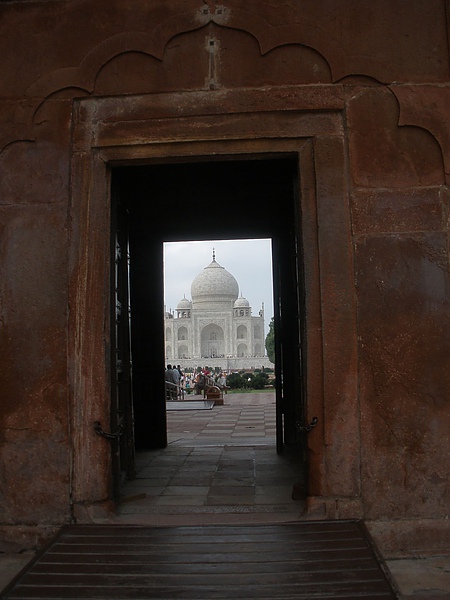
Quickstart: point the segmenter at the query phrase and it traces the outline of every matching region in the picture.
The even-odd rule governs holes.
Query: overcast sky
[[[191,301],[191,284],[193,280],[212,260],[212,252],[214,247],[216,262],[232,274],[238,282],[239,288],[239,297],[241,293],[250,303],[253,315],[258,316],[261,305],[264,301],[266,334],[273,312],[272,261],[271,254],[271,240],[265,239],[261,240],[220,240],[185,242],[168,242],[164,244],[164,272],[165,302],[166,310],[175,309],[178,303],[184,296]]]

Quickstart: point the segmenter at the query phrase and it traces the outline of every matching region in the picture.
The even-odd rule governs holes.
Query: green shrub
[[[264,377],[260,374],[253,378],[249,384],[252,389],[264,389],[265,386],[267,382],[267,378]]]
[[[243,386],[243,382],[241,377],[242,376],[237,373],[233,373],[227,377],[227,386],[231,388],[231,389],[235,389],[242,388]]]

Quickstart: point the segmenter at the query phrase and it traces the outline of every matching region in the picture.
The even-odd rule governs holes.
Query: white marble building
[[[274,367],[265,354],[264,311],[263,303],[257,317],[252,315],[252,308],[244,297],[239,297],[239,286],[234,276],[216,262],[214,251],[212,262],[197,275],[191,285],[191,301],[185,298],[181,299],[173,313],[165,312],[165,341],[166,363],[183,364],[185,368],[201,366],[218,367],[222,369],[232,369]]]

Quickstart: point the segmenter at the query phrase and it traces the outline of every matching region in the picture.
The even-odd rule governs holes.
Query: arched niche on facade
[[[211,323],[203,328],[201,332],[201,353],[203,357],[211,357],[223,355],[225,351],[224,344],[224,331],[219,325]]]
[[[243,343],[242,343],[238,345],[237,350],[237,355],[240,357],[246,356],[248,352],[247,345]]]
[[[247,327],[244,325],[239,325],[237,329],[237,338],[240,339],[246,339],[247,337]]]
[[[180,359],[184,359],[188,358],[188,347],[185,345],[180,345],[178,349],[178,358]]]
[[[179,340],[187,340],[188,338],[188,331],[186,327],[181,327],[178,329],[177,338]]]

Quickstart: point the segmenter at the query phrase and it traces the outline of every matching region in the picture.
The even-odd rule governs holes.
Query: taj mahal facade
[[[165,312],[165,353],[166,363],[177,363],[187,370],[202,366],[229,371],[247,369],[274,368],[265,353],[264,306],[263,302],[257,316],[252,316],[252,308],[247,299],[239,295],[239,285],[233,275],[216,262],[214,251],[212,262],[195,277],[191,285],[191,301],[184,297],[173,312]]]

